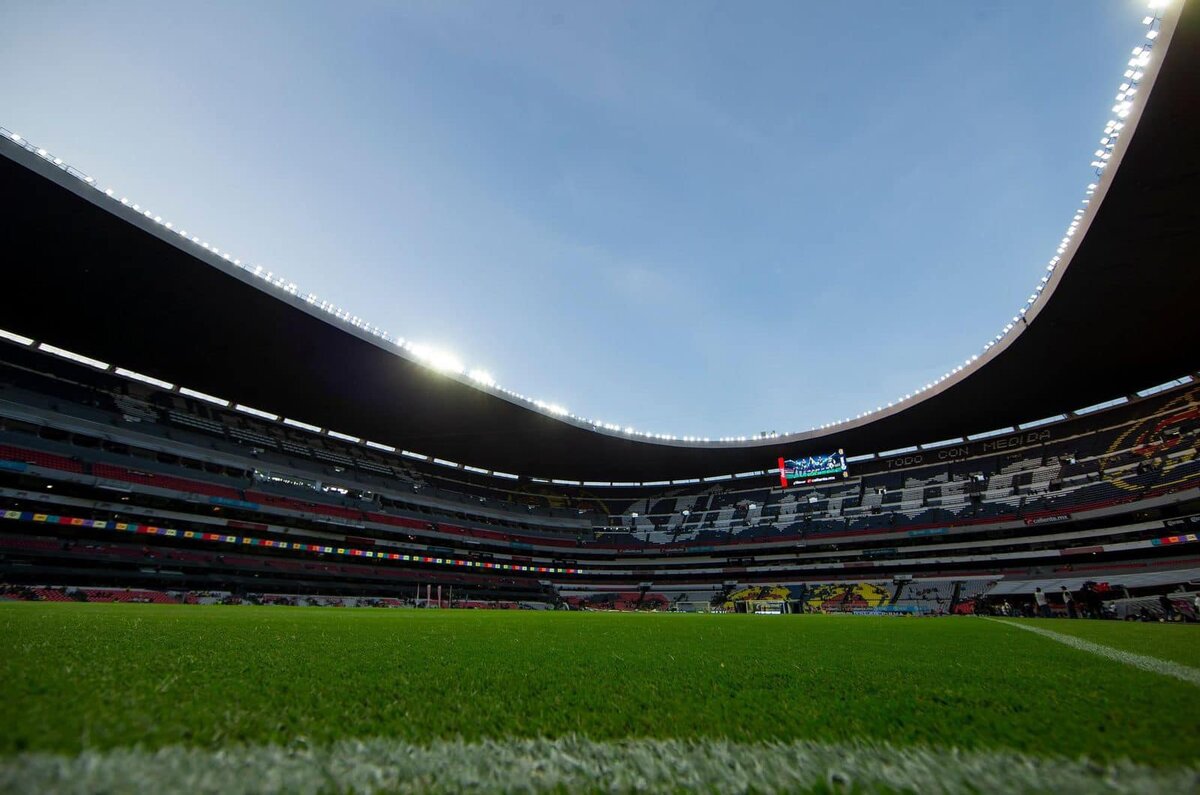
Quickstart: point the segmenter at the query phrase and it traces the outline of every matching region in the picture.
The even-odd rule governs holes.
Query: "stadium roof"
[[[488,470],[570,480],[640,482],[675,480],[770,469],[776,459],[841,448],[854,455],[952,439],[1059,415],[1200,370],[1196,314],[1200,301],[1200,108],[1200,2],[1169,9],[1136,97],[1078,228],[1063,247],[1037,301],[975,361],[902,403],[824,430],[741,442],[706,443],[636,437],[535,408],[530,402],[457,374],[437,372],[394,343],[330,315],[294,293],[255,276],[217,253],[110,197],[45,153],[0,136],[0,171],[4,186],[0,242],[6,254],[4,330],[212,395],[344,434]]]

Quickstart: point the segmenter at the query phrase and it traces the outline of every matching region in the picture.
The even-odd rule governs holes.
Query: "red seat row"
[[[74,472],[83,472],[83,468],[81,463],[66,457],[47,453],[4,445],[0,445],[0,459],[14,461],[18,461],[45,468]]]
[[[92,470],[97,477],[119,480],[187,493],[193,493],[241,500],[241,494],[233,488],[166,475],[135,471],[105,464],[94,464]]]

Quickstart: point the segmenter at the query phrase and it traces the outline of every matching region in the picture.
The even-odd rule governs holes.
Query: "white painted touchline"
[[[1144,670],[1179,679],[1200,688],[1200,669],[1157,658],[1125,651],[1081,639],[1077,637],[1052,631],[1038,626],[995,618],[984,617],[988,620],[1029,631],[1071,647],[1094,654]]]
[[[882,743],[819,743],[810,741],[741,743],[719,740],[659,740],[632,738],[610,742],[568,737],[556,739],[452,740],[419,745],[388,738],[340,741],[326,746],[234,746],[213,750],[174,746],[156,750],[127,748],[68,755],[26,753],[0,758],[0,793],[182,792],[233,795],[248,793],[398,792],[403,793],[518,792],[682,792],[738,793],[785,791],[885,792],[1128,793],[1193,792],[1200,788],[1200,769],[1193,767],[1155,768],[1124,760],[1111,764],[1002,751],[969,751],[950,748],[897,747]]]

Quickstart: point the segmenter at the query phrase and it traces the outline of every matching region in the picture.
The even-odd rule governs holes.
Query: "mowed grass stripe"
[[[828,744],[805,742],[740,744],[726,741],[636,740],[601,742],[574,738],[418,744],[383,739],[338,742],[326,747],[237,747],[214,751],[173,747],[152,751],[126,749],[69,756],[26,754],[0,761],[0,793],[91,793],[98,792],[285,793],[359,792],[440,793],[515,791],[528,792],[694,792],[743,793],[752,791],[921,792],[1183,793],[1200,791],[1200,772],[1195,767],[1160,769],[1125,762],[1104,766],[1081,761],[1006,753],[927,748],[898,748],[883,744]]]
[[[1200,670],[1174,662],[1094,643],[1074,635],[1059,633],[1040,626],[1002,619],[988,619],[988,620],[1028,631],[1073,648],[1143,670],[1174,678],[1200,688]]]
[[[1154,677],[1005,626],[969,618],[923,619],[802,616],[715,616],[68,604],[0,604],[0,754],[182,745],[206,749],[293,743],[298,737],[321,747],[349,738],[386,737],[419,745],[438,741],[583,736],[598,741],[634,738],[845,743],[886,741],[896,746],[955,747],[1112,761],[1124,757],[1160,767],[1193,764],[1200,727],[1200,689],[1166,677]]]

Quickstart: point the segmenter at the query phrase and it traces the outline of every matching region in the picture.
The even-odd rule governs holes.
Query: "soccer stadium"
[[[1110,77],[1119,91],[1078,197],[1026,303],[973,354],[885,405],[800,431],[711,438],[653,433],[581,416],[501,386],[488,374],[364,319],[158,215],[42,143],[0,127],[5,298],[0,341],[0,792],[460,792],[465,791],[1200,792],[1200,1],[1151,2]]]

